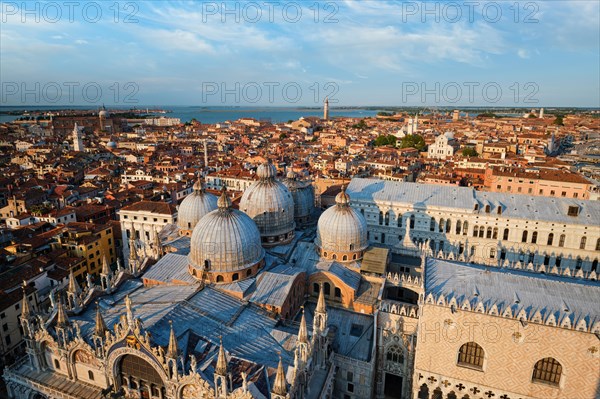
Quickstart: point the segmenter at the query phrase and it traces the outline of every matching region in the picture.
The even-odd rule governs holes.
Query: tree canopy
[[[562,126],[564,125],[563,116],[561,115],[557,115],[554,121],[553,120],[553,124],[558,126]]]
[[[392,135],[379,135],[375,140],[374,145],[377,146],[384,146],[388,145],[395,146],[396,144],[396,137]]]
[[[465,157],[474,157],[478,155],[478,154],[474,148],[470,147],[464,147],[462,151],[462,155]]]
[[[367,125],[364,120],[363,118],[359,123],[352,125],[352,128],[357,129],[363,130],[369,127]]]
[[[401,139],[401,148],[407,148],[411,147],[415,148],[420,151],[424,149],[426,145],[424,140],[423,137],[417,134],[411,134],[413,135],[408,135]]]

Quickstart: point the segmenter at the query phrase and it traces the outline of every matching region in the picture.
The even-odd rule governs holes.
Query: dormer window
[[[485,207],[485,211],[486,213],[490,213],[490,205],[486,205]]]
[[[479,204],[476,203],[474,206],[474,211],[478,211],[479,209]]]
[[[578,216],[579,212],[579,206],[569,206],[568,211],[568,216]]]

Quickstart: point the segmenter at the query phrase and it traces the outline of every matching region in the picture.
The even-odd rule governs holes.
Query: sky
[[[503,106],[532,108],[558,106],[600,107],[600,1],[586,0],[424,2],[418,1],[242,1],[238,2],[152,1],[69,1],[29,2],[0,0],[0,105],[100,105],[289,106],[320,106],[327,96],[331,106]]]

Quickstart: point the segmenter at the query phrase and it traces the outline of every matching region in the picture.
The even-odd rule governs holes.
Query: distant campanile
[[[323,119],[325,120],[329,120],[329,104],[328,97],[326,97],[324,103],[324,112]]]
[[[73,150],[76,151],[84,151],[84,147],[81,134],[81,131],[77,124],[78,123],[75,123],[73,133]]]

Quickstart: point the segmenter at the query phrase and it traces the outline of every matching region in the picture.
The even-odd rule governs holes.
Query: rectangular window
[[[7,346],[11,344],[11,339],[10,335],[8,335],[5,337],[5,341]]]
[[[349,371],[347,373],[347,381],[353,382],[353,372]]]
[[[347,387],[347,391],[353,393],[354,391],[354,384],[352,383],[348,383]]]
[[[2,327],[3,329],[3,331],[8,331],[8,324],[6,323],[4,323]]]

